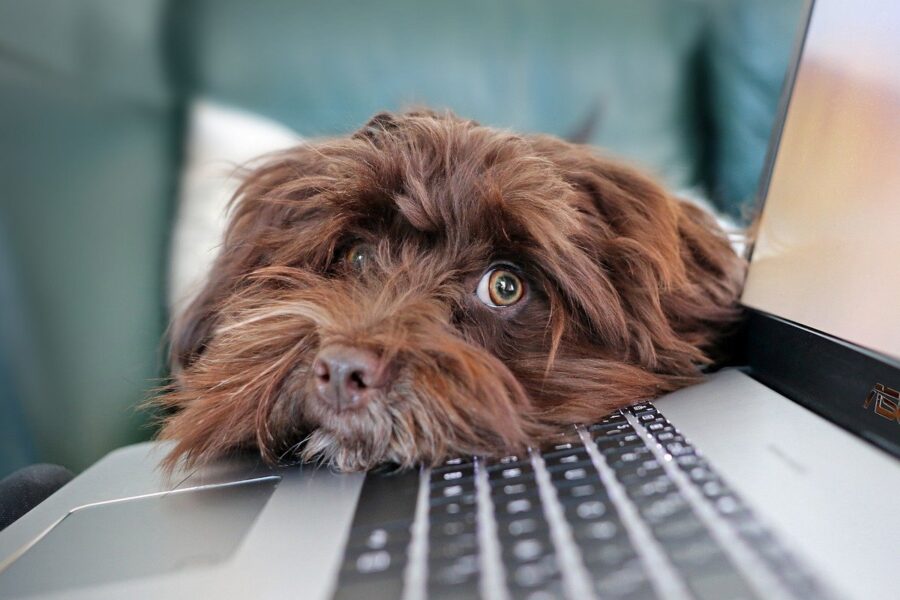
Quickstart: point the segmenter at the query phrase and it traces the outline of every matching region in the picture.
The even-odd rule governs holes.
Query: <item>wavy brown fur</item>
[[[386,461],[407,465],[422,461],[433,463],[455,453],[501,453],[537,442],[561,425],[597,420],[615,408],[696,382],[715,342],[737,317],[736,300],[744,266],[712,219],[701,210],[676,199],[644,175],[593,153],[589,148],[544,136],[523,136],[488,128],[452,115],[420,112],[399,115],[379,114],[354,136],[293,148],[249,174],[238,193],[222,251],[201,294],[173,324],[171,338],[172,385],[156,402],[175,411],[165,422],[160,437],[176,441],[166,465],[203,462],[238,449],[254,448],[270,463],[285,459],[321,460],[341,470],[365,469]],[[319,348],[331,342],[363,346],[377,353],[396,373],[392,383],[360,412],[333,414],[311,392],[310,366]],[[474,290],[482,274],[496,261],[515,264],[526,277],[527,298],[512,307],[494,310],[477,301]],[[343,266],[340,258],[359,240],[372,244],[376,252],[362,274]]]

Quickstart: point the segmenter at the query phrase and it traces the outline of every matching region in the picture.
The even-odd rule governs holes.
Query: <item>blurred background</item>
[[[267,0],[0,0],[0,477],[25,464],[48,460],[80,471],[113,448],[152,436],[147,417],[135,407],[165,375],[163,335],[179,274],[191,270],[191,240],[210,236],[211,224],[191,221],[192,205],[218,206],[192,197],[204,190],[192,178],[204,151],[226,150],[242,161],[272,144],[351,132],[376,111],[418,105],[446,108],[489,125],[582,138],[651,170],[674,190],[705,199],[738,222],[752,214],[754,193],[802,9],[802,0],[610,0],[542,2],[525,0],[388,0],[381,2]]]

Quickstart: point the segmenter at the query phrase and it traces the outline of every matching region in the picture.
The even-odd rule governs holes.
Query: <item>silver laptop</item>
[[[500,459],[456,458],[433,470],[343,476],[305,466],[275,471],[237,459],[167,479],[155,468],[166,449],[156,444],[133,445],[110,454],[0,534],[0,597],[83,598],[532,598],[895,598],[900,528],[900,280],[900,6],[893,0],[819,0],[811,10],[804,44],[798,50],[762,188],[765,206],[742,300],[749,314],[741,366],[718,371],[703,384],[619,412],[599,423],[575,427],[547,447]]]

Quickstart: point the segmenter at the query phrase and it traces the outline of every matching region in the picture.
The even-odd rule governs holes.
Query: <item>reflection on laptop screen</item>
[[[822,0],[816,2],[770,179],[760,230],[742,300],[746,305],[816,329],[900,360],[900,143],[900,4],[895,0],[864,0],[857,2]]]

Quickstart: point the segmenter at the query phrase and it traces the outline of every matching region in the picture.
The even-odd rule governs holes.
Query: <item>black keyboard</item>
[[[800,561],[781,544],[679,431],[650,403],[633,406],[589,427],[577,427],[545,448],[499,459],[455,458],[437,468],[394,474],[367,475],[352,525],[334,599],[421,598],[591,598],[632,600],[655,598],[692,598],[716,600],[831,597]]]

